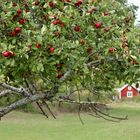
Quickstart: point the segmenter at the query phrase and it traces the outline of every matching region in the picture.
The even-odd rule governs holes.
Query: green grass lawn
[[[47,119],[42,116],[38,114],[34,114],[19,112],[13,112],[8,115],[4,118],[2,120],[0,123],[0,140],[140,140],[140,105],[137,105],[137,107],[134,107],[123,105],[123,107],[119,106],[114,110],[112,112],[113,114],[118,115],[126,115],[126,113],[129,117],[129,120],[118,123],[109,122],[102,119],[98,119],[87,115],[82,115],[83,120],[85,124],[83,126],[80,121],[77,114],[65,114],[57,115],[57,119],[55,121],[53,118]]]

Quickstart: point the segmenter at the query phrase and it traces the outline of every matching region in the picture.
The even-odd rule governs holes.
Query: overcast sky
[[[138,20],[139,22],[140,20],[140,0],[128,0],[129,5],[130,4],[133,3],[134,5],[139,6],[139,8],[136,14],[137,14],[137,19],[136,24]]]

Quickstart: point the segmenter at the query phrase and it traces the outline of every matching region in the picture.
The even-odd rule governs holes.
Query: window
[[[133,88],[130,86],[128,86],[128,90],[131,90]]]
[[[132,92],[127,92],[127,97],[133,97],[133,96]]]

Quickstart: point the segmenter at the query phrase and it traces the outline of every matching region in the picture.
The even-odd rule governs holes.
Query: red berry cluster
[[[17,27],[12,31],[10,33],[11,36],[16,36],[21,32],[21,28],[20,27]]]
[[[64,66],[60,63],[58,63],[54,66],[56,66],[56,71],[58,74],[57,73],[56,78],[60,79],[63,75],[64,77],[64,73],[62,71],[62,66]]]

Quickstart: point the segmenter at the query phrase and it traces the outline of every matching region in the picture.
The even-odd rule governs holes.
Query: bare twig
[[[79,102],[73,100],[69,100],[64,98],[62,99],[62,98],[57,100],[59,100],[59,101],[68,103],[72,104],[70,103],[78,104],[80,107],[81,105],[84,106],[85,105],[91,107],[89,108],[93,110],[92,111],[97,115],[95,116],[100,117],[106,120],[115,122],[119,122],[121,120],[127,120],[128,119],[126,115],[126,117],[118,117],[110,115],[106,113],[105,113],[102,111],[101,110],[100,106],[102,106],[106,108],[106,105],[104,104],[93,102],[88,99],[88,101],[79,101],[81,102],[77,101]],[[89,114],[92,115],[94,114]]]
[[[37,100],[36,102],[37,106],[38,106],[42,113],[47,119],[48,117],[48,116],[44,110],[41,106],[39,102]],[[26,79],[25,82],[25,83],[29,90],[32,95],[34,95],[33,88],[31,90],[31,84],[28,83]]]
[[[52,111],[47,103],[47,102],[44,101],[46,100],[42,100],[42,101],[46,106],[49,111],[53,117],[55,120],[56,118],[56,117]]]
[[[48,116],[44,110],[41,106],[39,102],[36,101],[36,103],[44,116],[46,116],[47,119],[48,117]]]
[[[100,109],[97,108],[97,103],[96,104],[93,104],[92,103],[90,104],[91,108],[93,108],[98,113],[99,116],[107,120],[114,121],[118,120],[119,121],[119,120],[127,120],[128,119],[127,116],[126,117],[115,117],[115,116],[111,116],[112,115],[107,114],[102,111]],[[89,102],[92,102],[88,99]],[[108,118],[105,118],[105,117],[108,117]],[[108,118],[111,118],[111,119],[108,119]],[[112,119],[115,119],[115,120],[112,120]],[[101,113],[99,114],[99,113]],[[100,114],[101,114],[101,115]]]
[[[79,119],[82,125],[84,125],[84,123],[81,117],[81,113],[82,105],[80,104],[78,109],[78,113]]]

